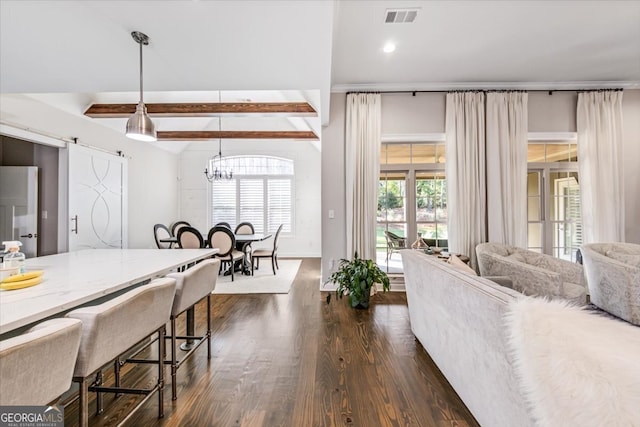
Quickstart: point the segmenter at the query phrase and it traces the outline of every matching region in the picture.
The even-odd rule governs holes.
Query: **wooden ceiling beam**
[[[156,103],[146,104],[148,114],[153,117],[213,117],[229,115],[241,116],[246,115],[281,116],[298,117],[317,117],[317,112],[311,105],[305,102],[273,103],[248,103]],[[85,115],[94,118],[127,118],[135,112],[136,104],[93,104],[85,111]]]
[[[158,140],[179,141],[202,141],[220,139],[293,139],[318,140],[317,135],[312,131],[158,131],[157,136]]]

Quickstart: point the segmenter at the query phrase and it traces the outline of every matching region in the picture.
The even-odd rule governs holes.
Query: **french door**
[[[576,261],[576,253],[582,242],[582,231],[579,181],[577,171],[568,169],[566,170],[558,169],[542,168],[540,169],[529,169],[528,176],[528,248],[559,258],[571,261]]]
[[[444,170],[426,170],[409,168],[409,170],[400,170],[382,171],[380,175],[378,199],[377,226],[377,263],[389,273],[403,273],[401,258],[397,251],[400,247],[409,248],[417,240],[418,236],[422,237],[429,246],[447,248],[447,208],[446,185]]]

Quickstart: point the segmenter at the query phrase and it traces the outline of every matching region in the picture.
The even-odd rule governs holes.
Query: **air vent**
[[[419,9],[416,8],[412,9],[386,9],[385,23],[412,23],[416,18]]]

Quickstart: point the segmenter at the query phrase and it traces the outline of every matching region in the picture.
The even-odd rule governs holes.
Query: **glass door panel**
[[[415,181],[416,230],[422,237],[429,246],[434,246],[446,248],[448,246],[447,219],[447,210],[446,181],[444,172],[416,172]]]
[[[378,191],[377,230],[377,242],[376,246],[377,258],[377,264],[390,273],[402,273],[401,257],[397,250],[407,247],[407,211],[406,172],[383,172],[380,176]]]

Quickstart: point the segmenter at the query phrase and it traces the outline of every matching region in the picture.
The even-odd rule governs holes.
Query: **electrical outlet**
[[[48,218],[48,212],[45,210],[43,210],[42,213],[42,219],[44,220]]]
[[[331,258],[333,259],[330,259],[329,267],[332,271],[333,270],[335,263],[335,259]]]

